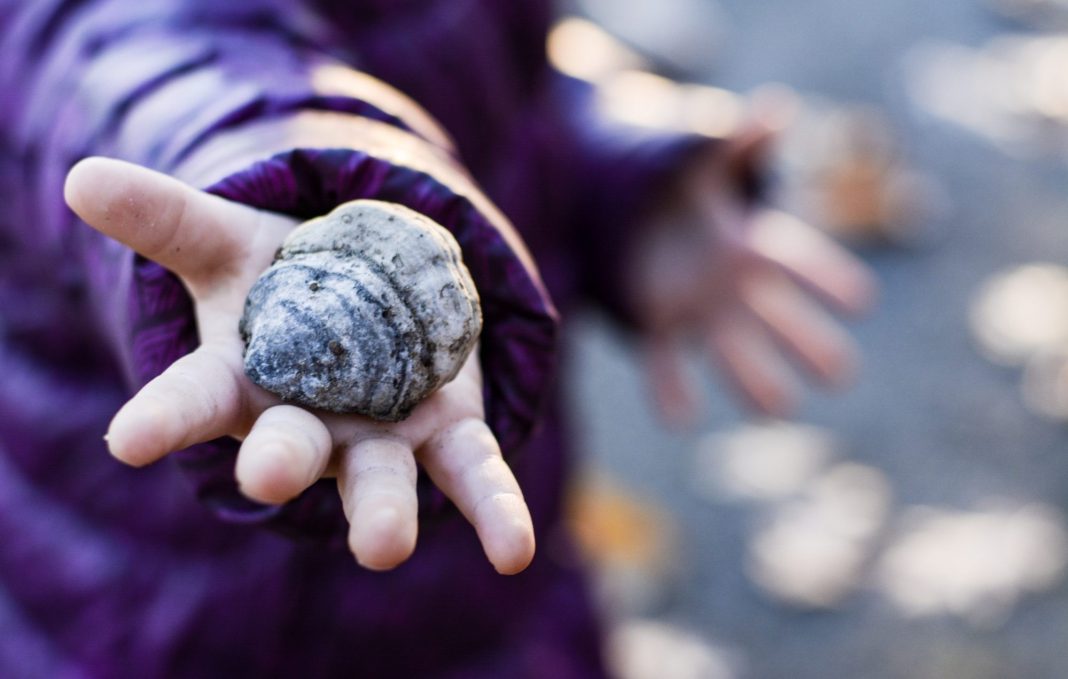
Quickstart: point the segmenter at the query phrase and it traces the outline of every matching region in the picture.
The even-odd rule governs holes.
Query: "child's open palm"
[[[417,528],[416,472],[418,463],[475,526],[489,560],[502,574],[523,571],[534,554],[534,537],[530,516],[520,490],[483,415],[481,374],[476,351],[456,378],[417,407],[409,418],[397,424],[307,410],[286,404],[253,384],[244,374],[238,325],[246,294],[296,222],[289,218],[236,204],[196,190],[175,179],[131,164],[93,157],[77,164],[68,175],[65,193],[68,204],[89,225],[176,273],[194,299],[201,345],[148,384],[117,413],[108,429],[108,447],[118,459],[132,465],[145,465],[193,444],[228,435],[242,440],[236,468],[237,481],[247,497],[267,503],[282,503],[295,497],[321,478],[335,476],[350,526],[349,545],[359,562],[372,569],[389,569],[408,559],[415,547]]]

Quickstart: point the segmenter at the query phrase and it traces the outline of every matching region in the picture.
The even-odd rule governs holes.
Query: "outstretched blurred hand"
[[[348,543],[358,562],[371,569],[391,569],[406,560],[415,547],[417,528],[417,462],[475,526],[487,556],[499,573],[521,572],[531,561],[535,547],[532,522],[519,487],[484,419],[480,369],[475,351],[456,379],[419,405],[407,420],[393,424],[308,410],[286,404],[253,384],[244,374],[238,324],[246,295],[296,221],[243,206],[196,190],[168,176],[120,161],[92,157],[77,164],[67,176],[65,193],[68,204],[86,223],[176,273],[191,292],[202,344],[148,384],[121,409],[111,422],[106,439],[113,455],[129,465],[145,465],[190,445],[227,435],[243,440],[235,469],[239,486],[248,497],[267,503],[282,503],[295,497],[322,477],[335,477],[350,526]]]
[[[875,284],[866,266],[818,230],[782,212],[749,204],[742,192],[745,182],[758,175],[775,132],[766,125],[753,124],[725,142],[725,146],[695,161],[644,232],[644,240],[633,249],[631,298],[636,300],[638,320],[646,334],[649,376],[658,407],[669,423],[692,423],[701,402],[683,363],[683,348],[697,341],[742,399],[759,413],[783,417],[792,410],[798,389],[791,362],[820,384],[833,387],[847,383],[855,372],[856,354],[853,342],[824,307],[846,315],[866,311],[875,296]]]

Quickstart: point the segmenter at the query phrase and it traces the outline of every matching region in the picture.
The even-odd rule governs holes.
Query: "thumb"
[[[739,188],[741,194],[748,199],[756,199],[759,195],[764,176],[768,171],[774,148],[782,132],[792,124],[796,117],[799,106],[798,95],[788,88],[780,86],[768,86],[757,91],[750,98],[750,110],[735,132],[726,140],[723,152],[726,171],[733,185]]]
[[[189,280],[201,278],[207,273],[225,268],[238,259],[257,228],[257,213],[251,209],[199,191],[169,176],[130,163],[94,156],[81,161],[68,172],[64,192],[65,199],[70,208],[90,226]]]

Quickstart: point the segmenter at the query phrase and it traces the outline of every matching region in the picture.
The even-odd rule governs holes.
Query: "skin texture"
[[[295,497],[322,477],[336,478],[350,527],[349,545],[358,562],[374,570],[390,570],[412,554],[417,538],[416,471],[418,463],[474,525],[490,563],[502,574],[520,573],[531,562],[535,547],[531,519],[520,489],[484,419],[480,370],[475,351],[454,380],[421,404],[401,423],[381,423],[357,416],[334,415],[288,406],[250,382],[244,374],[238,323],[247,293],[296,221],[229,202],[194,189],[175,179],[131,164],[99,157],[80,161],[68,174],[65,190],[66,202],[86,223],[176,273],[188,289],[194,302],[202,346],[172,365],[125,404],[111,422],[107,436],[109,450],[119,460],[135,466],[145,465],[192,444],[228,435],[243,440],[236,467],[237,482],[250,499],[279,504]]]

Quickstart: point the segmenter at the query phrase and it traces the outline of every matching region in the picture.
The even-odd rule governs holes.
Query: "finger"
[[[750,94],[748,117],[756,125],[771,130],[776,134],[780,134],[795,123],[802,110],[803,103],[798,92],[787,86],[780,84],[767,84],[759,87]]]
[[[708,332],[707,339],[712,359],[741,396],[760,413],[784,418],[792,410],[796,401],[796,380],[764,329],[756,320],[741,311],[720,316]]]
[[[781,134],[795,119],[798,107],[798,96],[788,88],[771,86],[757,91],[751,96],[749,109],[746,118],[726,141],[723,152],[728,181],[739,190],[742,197],[749,203],[759,198],[768,168],[772,161],[773,150]]]
[[[782,266],[802,284],[811,289],[843,313],[858,314],[865,312],[873,305],[877,292],[877,284],[868,267],[860,260],[820,231],[796,218],[782,212],[768,210],[753,221],[752,241],[754,249],[765,258],[778,266]]]
[[[332,445],[331,434],[320,419],[308,411],[289,405],[274,406],[262,413],[241,445],[236,466],[236,478],[243,493],[252,499],[269,504],[281,504],[295,497],[312,485],[322,476],[330,459]]]
[[[726,142],[723,151],[728,177],[734,181],[736,185],[744,187],[755,180],[766,169],[772,149],[780,132],[774,121],[761,118],[751,118],[742,124],[738,130]]]
[[[701,400],[692,378],[686,368],[682,351],[672,340],[666,337],[656,337],[649,342],[646,353],[646,370],[658,411],[667,423],[673,426],[685,426],[692,425],[696,418]]]
[[[418,530],[416,484],[417,472],[411,448],[402,441],[386,438],[372,438],[357,442],[342,457],[338,478],[339,489],[346,515],[350,523],[349,545],[358,562],[365,567],[374,570],[387,570],[396,567],[408,558],[414,550]]]
[[[106,438],[111,453],[121,461],[134,466],[141,466],[155,461],[172,452],[240,430],[243,403],[239,378],[241,368],[231,365],[223,352],[203,346],[174,363],[144,387],[120,409],[110,424]]]
[[[192,280],[233,262],[253,238],[258,212],[199,191],[169,176],[132,164],[108,158],[93,157],[80,161],[68,174],[65,189],[65,198],[69,206],[89,225],[182,276]]]
[[[807,371],[823,384],[834,387],[843,386],[852,380],[857,368],[857,353],[853,342],[830,315],[816,304],[783,274],[771,273],[748,280],[742,291],[743,298],[754,315],[762,321],[778,342],[796,358]]]
[[[500,574],[515,574],[525,569],[533,559],[535,542],[532,520],[518,483],[503,458],[498,443],[484,421],[469,418],[451,427],[437,436],[420,451],[420,461],[435,484],[449,496],[476,530],[488,559]]]

